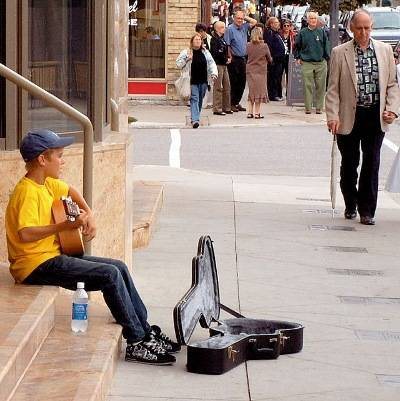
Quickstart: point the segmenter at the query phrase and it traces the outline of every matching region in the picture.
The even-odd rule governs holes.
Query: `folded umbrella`
[[[337,162],[337,140],[336,135],[333,135],[332,147],[331,152],[331,174],[330,189],[330,193],[332,209],[332,218],[334,218],[335,211],[336,205],[336,199],[337,179],[338,175]]]

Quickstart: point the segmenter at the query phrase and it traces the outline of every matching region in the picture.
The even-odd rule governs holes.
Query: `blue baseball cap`
[[[70,145],[74,142],[74,137],[61,137],[52,131],[47,129],[38,129],[29,131],[23,139],[21,143],[20,150],[21,155],[25,162],[31,161],[48,149],[63,148]]]

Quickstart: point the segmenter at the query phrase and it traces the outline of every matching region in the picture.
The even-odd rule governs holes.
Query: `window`
[[[165,39],[166,17],[166,0],[129,0],[129,78],[165,78]]]
[[[89,26],[90,12],[89,0],[29,0],[28,29],[28,70],[29,78],[35,83],[63,100],[84,114],[88,115],[90,94],[89,77],[90,72],[89,63],[90,45]],[[40,128],[47,127],[58,132],[81,131],[80,125],[56,110],[47,106],[39,99],[29,96],[28,105],[28,128]]]

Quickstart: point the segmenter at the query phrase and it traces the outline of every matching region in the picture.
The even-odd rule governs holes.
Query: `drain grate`
[[[344,252],[363,253],[368,253],[367,249],[363,247],[355,247],[337,246],[325,246],[324,249],[330,250],[338,252]]]
[[[331,200],[330,199],[316,198],[309,198],[297,197],[296,200],[309,201],[327,202],[331,202]]]
[[[383,271],[377,270],[371,270],[351,269],[345,269],[331,268],[327,268],[327,272],[331,274],[341,275],[356,276],[382,276],[384,275]]]
[[[361,340],[377,341],[384,342],[400,342],[400,332],[383,331],[365,330],[354,330],[355,335]]]
[[[381,385],[387,385],[391,386],[400,387],[400,375],[390,375],[376,374],[376,376]]]
[[[355,227],[345,226],[334,226],[324,225],[312,224],[314,225],[310,225],[309,228],[310,230],[327,231],[356,231]]]
[[[326,209],[306,209],[302,210],[303,213],[312,214],[321,214],[326,215],[324,214],[332,215],[332,210]],[[334,213],[335,215],[339,214],[339,212],[335,210]]]
[[[342,303],[353,304],[400,304],[400,298],[396,298],[374,297],[368,297],[346,296],[339,296],[339,298]]]

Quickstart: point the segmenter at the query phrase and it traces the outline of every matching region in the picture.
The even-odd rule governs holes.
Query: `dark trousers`
[[[284,59],[276,59],[273,63],[268,65],[267,83],[268,95],[269,99],[282,98],[282,78],[284,70]]]
[[[235,106],[239,104],[243,95],[246,83],[246,61],[244,57],[239,57],[233,56],[230,64],[228,64],[228,70],[231,89],[231,105]]]
[[[382,132],[380,125],[380,114],[379,105],[369,108],[357,107],[354,126],[350,134],[337,136],[337,142],[342,158],[340,172],[340,184],[345,204],[347,210],[354,210],[358,209],[360,216],[365,216],[374,217],[377,203],[379,170],[380,162],[380,151],[384,137],[384,132]],[[362,152],[362,162],[359,180],[357,170],[360,160],[360,144]]]
[[[86,291],[102,291],[105,301],[117,323],[123,327],[123,336],[130,342],[134,342],[143,338],[150,329],[147,319],[147,311],[135,287],[127,266],[119,260],[91,256],[71,257],[64,255],[60,255],[41,264],[24,280],[24,284],[39,285],[50,285],[59,286],[71,290],[75,290],[78,282],[84,282]]]

